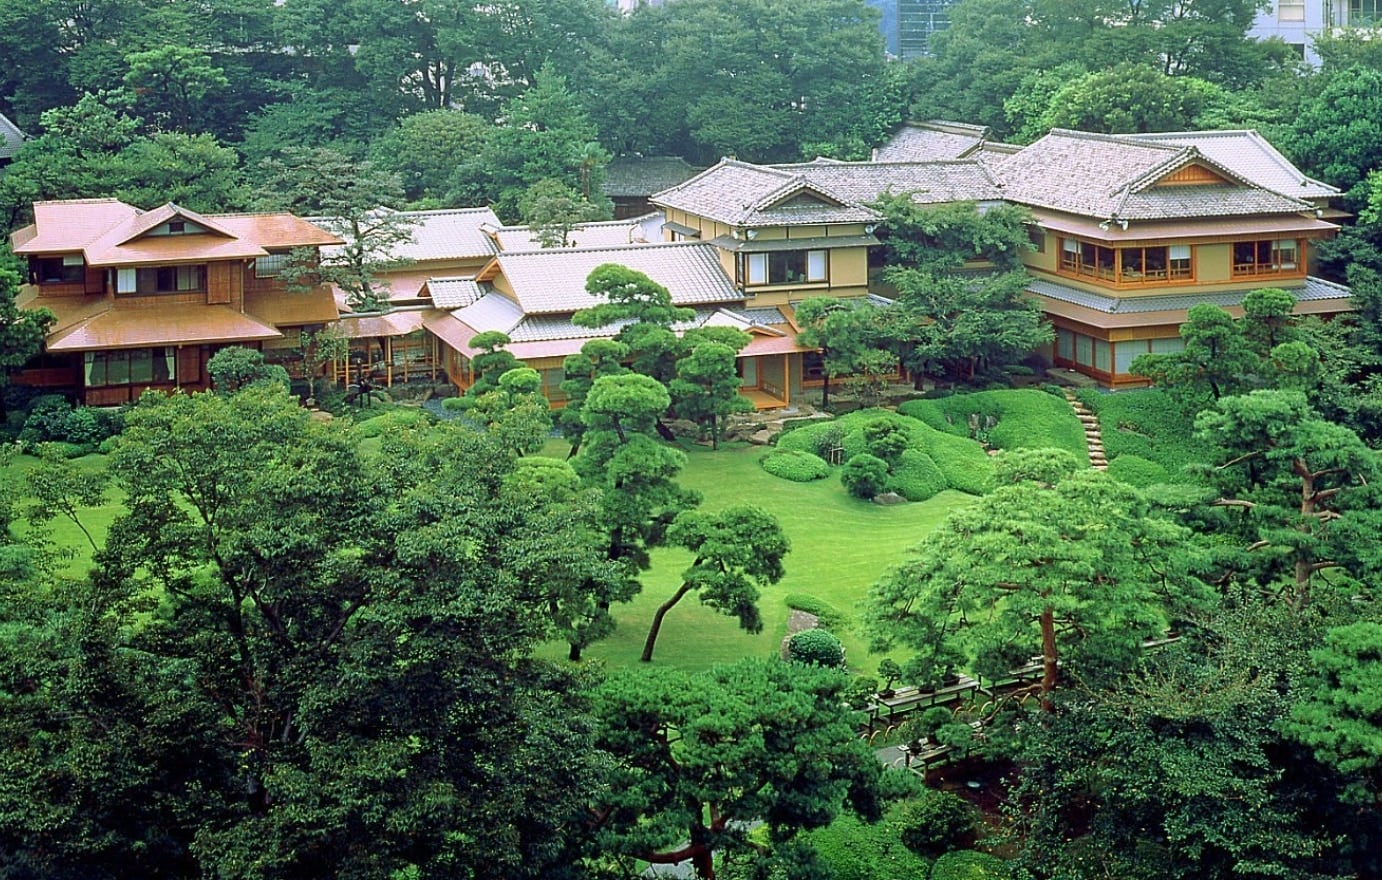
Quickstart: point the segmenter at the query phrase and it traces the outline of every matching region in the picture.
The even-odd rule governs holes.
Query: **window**
[[[1296,240],[1259,240],[1234,243],[1232,249],[1233,258],[1232,275],[1238,277],[1283,274],[1304,274],[1300,258],[1301,243]]]
[[[289,264],[291,255],[287,253],[272,253],[266,256],[254,259],[254,273],[256,278],[274,278],[282,274]]]
[[[171,220],[167,222],[167,227],[169,234],[183,234],[186,230],[185,220]]]
[[[1305,18],[1305,0],[1279,0],[1277,9],[1279,22],[1303,22]]]
[[[1027,227],[1028,236],[1037,253],[1045,253],[1046,249],[1046,232],[1040,227],[1030,223]]]
[[[40,284],[55,283],[82,283],[85,277],[85,266],[83,258],[79,255],[70,255],[61,257],[48,257],[31,259],[30,272],[32,282]]]
[[[1370,26],[1382,24],[1382,0],[1349,0],[1349,12],[1347,24],[1351,26]]]
[[[203,291],[206,286],[206,268],[203,264],[153,268],[140,268],[135,271],[135,293],[144,294],[169,293]],[[121,280],[118,272],[117,277],[117,292],[132,292],[121,288]]]
[[[171,383],[175,377],[175,349],[168,347],[161,348],[86,352],[85,357],[85,371],[86,387],[90,388],[137,384]]]
[[[823,282],[828,280],[828,259],[826,250],[805,251],[776,251],[746,254],[744,260],[745,270],[741,277],[745,278],[748,285],[761,285]]]
[[[1163,284],[1193,279],[1192,249],[1189,245],[1112,248],[1094,243],[1063,238],[1060,265],[1061,270],[1069,273],[1097,278],[1123,284]]]

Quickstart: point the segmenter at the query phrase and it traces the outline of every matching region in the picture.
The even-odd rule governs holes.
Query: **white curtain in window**
[[[767,254],[762,253],[748,254],[747,264],[748,270],[748,284],[763,284],[767,283]]]
[[[1188,260],[1191,256],[1191,247],[1188,245],[1176,245],[1169,248],[1171,260]]]
[[[116,293],[132,293],[136,292],[136,269],[118,269],[116,273]]]
[[[823,281],[827,279],[826,268],[826,262],[827,252],[823,250],[813,250],[808,252],[807,280],[812,281]]]

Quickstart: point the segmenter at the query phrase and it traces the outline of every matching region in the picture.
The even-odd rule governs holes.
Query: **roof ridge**
[[[701,248],[714,247],[707,241],[683,241],[663,242],[632,243],[615,245],[607,244],[572,247],[530,248],[532,249],[501,251],[494,257],[498,259],[509,256],[557,255],[574,253],[586,253],[602,251],[615,251],[624,252],[629,251],[644,252],[655,249],[692,248]]]
[[[1107,142],[1167,151],[1178,151],[1185,148],[1181,145],[1172,145],[1138,138],[1136,134],[1112,134],[1082,131],[1060,128],[1051,128],[1044,137],[1056,136]]]

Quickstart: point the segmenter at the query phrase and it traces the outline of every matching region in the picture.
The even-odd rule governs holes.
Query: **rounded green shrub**
[[[927,874],[927,861],[907,850],[883,823],[868,824],[846,813],[827,826],[808,833],[807,837],[833,880],[918,880]]]
[[[818,628],[800,631],[794,634],[788,639],[788,655],[790,659],[808,664],[832,668],[841,667],[844,662],[844,648],[840,640],[828,631]]]
[[[764,470],[774,476],[794,482],[807,482],[828,476],[831,467],[821,457],[809,452],[792,449],[776,449],[761,457],[760,463]]]
[[[953,793],[927,788],[916,797],[898,804],[888,815],[889,822],[897,829],[899,837],[907,848],[920,855],[933,857],[971,844],[977,831],[979,818],[977,809]]]
[[[937,858],[931,869],[930,880],[1007,880],[1011,875],[1004,860],[990,854],[969,850],[963,850],[944,854]]]
[[[1141,488],[1171,481],[1167,468],[1158,463],[1136,455],[1124,454],[1113,459],[1108,466],[1108,473],[1123,483]]]
[[[907,429],[898,419],[885,417],[868,422],[862,428],[863,438],[867,451],[892,465],[896,464],[911,444],[911,438]]]
[[[845,464],[841,474],[841,480],[846,489],[855,497],[869,499],[887,490],[889,472],[888,463],[874,455],[861,453],[852,457]]]
[[[807,613],[815,616],[823,627],[830,628],[840,628],[848,624],[849,620],[848,615],[826,602],[811,594],[799,593],[789,593],[784,598],[784,602],[789,608]]]
[[[906,449],[902,454],[886,484],[887,489],[896,492],[911,501],[922,501],[927,500],[946,488],[948,484],[944,474],[931,457],[924,452],[913,449]]]
[[[927,452],[941,471],[949,487],[970,494],[979,495],[990,491],[995,484],[993,459],[976,443],[962,438],[936,432],[932,437]]]
[[[429,422],[432,417],[425,411],[418,408],[401,408],[392,410],[359,422],[353,428],[355,435],[361,439],[383,436],[394,431]]]

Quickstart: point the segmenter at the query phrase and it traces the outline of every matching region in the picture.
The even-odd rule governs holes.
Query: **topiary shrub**
[[[1136,455],[1124,454],[1113,459],[1108,465],[1108,473],[1119,481],[1135,487],[1142,488],[1171,481],[1167,468],[1158,463]]]
[[[963,850],[943,854],[937,858],[931,869],[930,880],[1007,880],[1012,876],[1005,861],[991,854],[968,850]]]
[[[977,809],[953,793],[927,788],[914,798],[899,804],[888,813],[888,820],[897,830],[898,835],[908,849],[920,855],[932,857],[972,844],[977,831],[979,818]]]
[[[899,880],[926,877],[927,861],[906,849],[885,823],[869,824],[850,814],[843,814],[827,827],[809,832],[805,837],[814,848],[832,880]]]
[[[841,481],[849,493],[858,498],[869,499],[887,490],[889,469],[886,461],[867,453],[860,453],[849,459],[844,466],[841,475]]]
[[[382,436],[397,430],[411,427],[431,421],[431,416],[424,410],[412,407],[389,410],[359,422],[352,429],[357,438],[364,439]]]
[[[792,635],[788,640],[788,659],[804,663],[831,668],[838,668],[844,664],[844,649],[840,640],[826,630],[817,628],[801,631]]]
[[[794,482],[807,482],[828,476],[831,467],[821,458],[809,452],[791,449],[776,449],[761,457],[760,464],[764,470],[774,476]]]
[[[867,452],[889,463],[890,467],[897,464],[903,453],[910,447],[911,441],[908,430],[896,418],[879,418],[865,424],[862,428],[862,436]]]
[[[791,609],[800,611],[815,616],[822,627],[829,629],[841,628],[847,625],[849,621],[848,615],[826,602],[813,595],[800,593],[789,593],[784,598],[785,604]]]
[[[119,411],[86,407],[75,408],[64,398],[58,395],[44,395],[36,398],[20,432],[18,439],[27,451],[32,451],[39,443],[57,442],[84,447],[88,453],[106,439],[118,433],[123,428],[123,416]]]
[[[911,501],[923,501],[932,497],[947,487],[947,481],[945,476],[932,458],[927,453],[912,449],[906,449],[902,454],[886,483],[886,488],[899,494]]]

